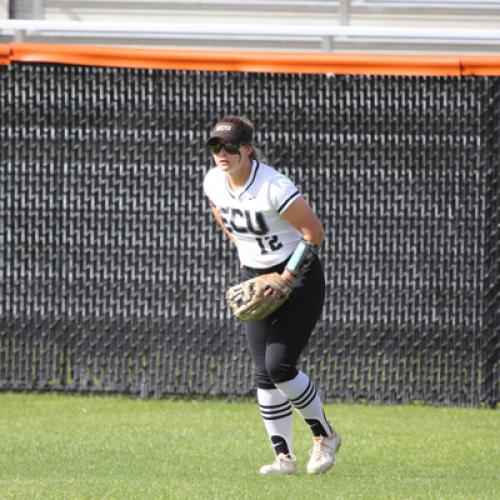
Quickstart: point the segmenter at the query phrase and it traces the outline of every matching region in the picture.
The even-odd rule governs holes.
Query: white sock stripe
[[[287,413],[281,414],[283,415],[270,416],[262,415],[261,413],[262,418],[267,421],[273,420],[277,420],[281,419],[286,418],[292,415],[292,409],[290,408]]]
[[[292,404],[297,408],[305,406],[304,405],[304,401],[309,401],[306,405],[315,398],[316,392],[315,388],[311,381],[309,381],[309,383],[306,389],[298,398],[294,399],[291,400]],[[311,394],[313,395],[311,399]]]
[[[313,393],[311,396],[307,401],[300,405],[294,405],[297,409],[301,409],[305,408],[311,404],[311,402],[313,402],[317,395],[317,393],[315,389]]]
[[[288,407],[290,406],[290,402],[288,401],[284,401],[283,403],[275,405],[264,405],[259,403],[260,408],[268,410],[267,409],[271,410],[274,409],[278,409],[282,407]]]
[[[267,414],[271,415],[281,413],[288,410],[291,410],[291,406],[289,403],[287,406],[279,409],[272,410],[260,409],[261,414]]]
[[[265,418],[284,414],[286,412],[291,412],[292,408],[290,404],[289,403],[286,407],[274,410],[269,410],[261,409],[260,411],[261,415]]]

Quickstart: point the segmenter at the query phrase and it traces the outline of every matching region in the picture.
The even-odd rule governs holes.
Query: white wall
[[[239,23],[258,24],[275,23],[280,21],[299,24],[327,26],[343,24],[341,10],[347,0],[185,0],[11,0],[13,17],[19,19],[36,19],[77,21],[136,22],[183,23],[190,22]],[[423,0],[349,0],[349,15],[348,24],[355,26],[452,28],[500,29],[500,0],[494,0]],[[0,4],[8,0],[0,0]]]
[[[12,18],[22,20],[34,19],[58,23],[65,27],[68,22],[105,23],[106,30],[73,31],[62,29],[58,34],[55,30],[19,31],[14,35],[6,28],[0,31],[0,43],[8,43],[13,40],[31,42],[87,44],[106,44],[170,48],[211,49],[245,49],[291,51],[382,52],[458,54],[467,53],[500,53],[500,0],[362,0],[350,0],[349,16],[342,16],[342,7],[346,0],[296,0],[10,0]],[[174,28],[184,24],[203,32],[203,23],[218,28],[244,25],[244,31],[255,30],[251,36],[240,33],[230,35],[196,36],[177,33]],[[361,35],[327,38],[319,36],[320,30],[338,27],[349,23],[351,28],[364,29],[377,28],[383,32],[375,38]],[[154,23],[153,32],[159,24],[172,34],[152,35],[149,31],[112,34],[112,26],[118,27],[124,23]],[[420,35],[416,41],[409,41],[407,35],[411,28],[440,31],[452,28],[458,29],[449,40],[442,37],[436,42],[435,37],[424,41]],[[297,30],[282,37],[276,34],[289,26],[315,31],[309,36],[297,37]],[[405,36],[389,35],[385,32],[389,28],[403,28]],[[271,35],[259,35],[259,28],[274,30]],[[487,30],[494,30],[494,35],[482,35]],[[0,6],[7,4],[9,0],[0,0]]]
[[[9,0],[0,0],[0,19],[8,19],[8,8]]]

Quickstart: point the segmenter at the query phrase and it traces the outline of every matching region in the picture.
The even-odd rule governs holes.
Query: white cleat
[[[280,453],[272,464],[265,465],[260,468],[260,474],[266,475],[271,474],[296,474],[296,461],[294,455],[285,455],[284,453]]]
[[[314,444],[310,459],[307,466],[307,472],[310,474],[320,474],[329,470],[333,466],[335,459],[335,453],[339,450],[341,443],[341,437],[335,433],[332,436],[326,437],[321,436],[313,438]]]

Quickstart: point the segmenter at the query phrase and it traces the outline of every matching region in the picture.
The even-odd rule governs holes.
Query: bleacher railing
[[[208,48],[212,45],[238,47],[248,50],[260,46],[265,49],[279,49],[293,52],[299,50],[352,53],[362,51],[385,53],[395,52],[404,53],[441,54],[460,55],[466,53],[500,54],[500,29],[435,28],[319,25],[306,25],[299,22],[283,22],[249,23],[244,21],[224,23],[214,23],[213,19],[185,22],[150,23],[93,21],[0,20],[0,36],[5,42],[58,43],[74,43],[76,39],[99,45],[123,44],[125,39],[129,46],[151,45],[174,46],[185,45],[189,48]]]

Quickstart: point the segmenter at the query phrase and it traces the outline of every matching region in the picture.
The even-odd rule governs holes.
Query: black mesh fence
[[[222,300],[224,288],[238,279],[237,258],[212,218],[202,192],[202,180],[211,160],[203,143],[214,120],[227,112],[250,115],[258,129],[257,142],[265,151],[270,162],[293,179],[319,214],[329,235],[321,253],[328,279],[326,307],[301,363],[329,399],[399,402],[421,400],[440,404],[473,405],[498,401],[500,78],[385,77],[138,70],[15,63],[0,69],[0,389],[59,390],[90,392],[119,392],[158,397],[168,394],[252,394],[251,365],[241,328],[230,316]]]

